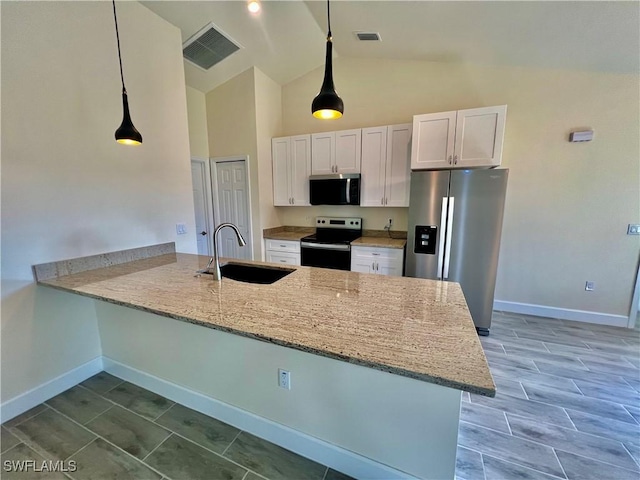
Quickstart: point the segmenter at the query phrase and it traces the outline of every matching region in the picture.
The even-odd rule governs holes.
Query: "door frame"
[[[213,230],[212,226],[215,225],[215,220],[212,206],[213,202],[211,183],[211,179],[209,159],[206,158],[191,156],[191,165],[196,164],[200,167],[202,172],[205,191],[205,219],[207,235],[207,245],[210,257],[213,251],[212,239],[213,235]],[[200,234],[200,232],[196,232],[196,236]],[[194,218],[195,216],[195,205],[194,207]]]
[[[213,206],[213,218],[220,218],[220,213],[218,209],[217,202],[213,201],[214,197],[218,199],[217,178],[217,163],[223,163],[240,161],[244,162],[246,171],[247,195],[247,211],[249,218],[249,222],[250,260],[254,260],[254,244],[255,238],[253,234],[253,219],[251,201],[252,203],[251,190],[251,175],[249,157],[248,155],[233,155],[235,156],[215,157],[209,158],[209,164],[211,192],[211,202]],[[210,240],[213,241],[213,233],[212,235]]]

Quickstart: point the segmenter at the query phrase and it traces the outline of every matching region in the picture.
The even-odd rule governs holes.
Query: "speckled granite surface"
[[[398,239],[386,237],[379,237],[363,236],[351,242],[352,246],[384,247],[386,248],[403,249],[406,244],[406,239]]]
[[[263,230],[263,237],[266,239],[285,240],[298,241],[302,238],[315,232],[315,228],[311,227],[303,227],[284,226],[280,227],[276,227]]]
[[[302,267],[272,285],[261,285],[238,282],[225,278],[219,283],[207,276],[194,276],[195,271],[206,266],[208,258],[196,255],[172,253],[45,280],[39,280],[39,284],[180,320],[352,363],[482,395],[493,396],[496,389],[459,284],[403,277],[391,277],[333,270]]]

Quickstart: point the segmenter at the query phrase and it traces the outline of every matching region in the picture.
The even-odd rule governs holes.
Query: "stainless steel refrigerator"
[[[416,171],[411,172],[411,185],[405,275],[412,277],[449,280],[460,283],[477,330],[480,335],[488,335],[491,321],[508,173],[508,169]]]

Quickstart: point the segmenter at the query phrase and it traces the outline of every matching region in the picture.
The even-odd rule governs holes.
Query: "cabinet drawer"
[[[300,241],[285,241],[281,240],[267,239],[266,242],[266,250],[269,251],[300,253]]]
[[[286,252],[282,252],[266,251],[266,258],[267,262],[282,264],[300,266],[300,254],[296,253]]]
[[[352,257],[361,258],[378,259],[382,259],[402,262],[403,258],[403,250],[399,249],[380,247],[372,247],[352,246]]]

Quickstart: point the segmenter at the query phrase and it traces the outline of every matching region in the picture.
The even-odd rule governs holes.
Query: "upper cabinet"
[[[309,184],[308,179],[311,169],[311,139],[309,134],[289,137],[272,138],[273,185],[274,206],[309,206]]]
[[[341,173],[360,173],[361,149],[361,130],[359,129],[320,133],[311,135],[311,155],[312,175],[323,175]]]
[[[382,207],[409,207],[410,166],[410,149],[412,130],[412,124],[403,124],[362,129],[362,156],[361,171],[362,177],[361,206]]]
[[[411,169],[416,170],[485,167],[495,167],[501,164],[502,151],[506,114],[506,105],[472,109],[413,116],[413,136],[411,158]]]

